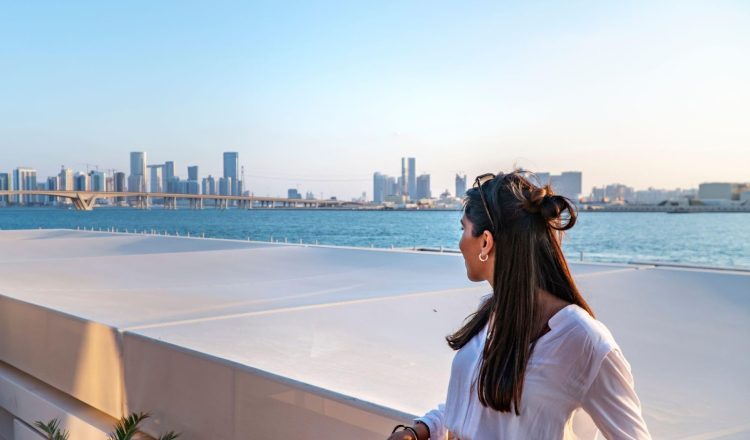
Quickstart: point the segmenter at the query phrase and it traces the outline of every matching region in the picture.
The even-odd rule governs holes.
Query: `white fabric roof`
[[[405,414],[422,414],[445,397],[452,354],[443,337],[457,328],[489,287],[467,281],[461,255],[382,250],[325,247],[58,230],[32,231],[0,231],[0,294],[143,337],[255,368]],[[655,438],[725,439],[750,437],[750,350],[750,272],[626,265],[570,263],[580,288],[601,321],[609,327],[631,364],[647,422]]]

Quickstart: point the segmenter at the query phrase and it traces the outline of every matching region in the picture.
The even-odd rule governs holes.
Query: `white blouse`
[[[642,415],[629,365],[608,329],[579,306],[571,304],[557,312],[548,322],[550,330],[538,339],[525,373],[519,416],[512,412],[500,412],[481,404],[474,384],[478,375],[480,361],[487,334],[487,326],[458,351],[453,360],[446,402],[418,419],[429,427],[432,440],[439,439],[481,440],[490,439],[569,439],[592,440],[597,438],[597,428],[606,439],[651,439]]]

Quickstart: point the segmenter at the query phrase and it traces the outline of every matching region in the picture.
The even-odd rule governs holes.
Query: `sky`
[[[31,165],[44,177],[58,173],[61,165],[85,171],[86,166],[127,171],[130,151],[146,151],[150,165],[173,159],[179,176],[187,177],[187,165],[199,165],[201,175],[222,175],[222,151],[238,151],[248,187],[255,195],[285,195],[288,188],[346,199],[372,193],[372,173],[400,174],[400,157],[416,157],[417,174],[431,173],[433,196],[454,188],[454,175],[507,171],[517,166],[539,172],[583,171],[584,193],[591,187],[620,182],[637,188],[689,188],[708,181],[750,181],[750,3],[745,1],[504,2],[411,1],[329,2],[52,1],[4,2],[0,16],[0,172]]]

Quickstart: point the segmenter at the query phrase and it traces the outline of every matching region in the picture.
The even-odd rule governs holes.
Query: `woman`
[[[573,281],[561,249],[562,232],[574,226],[577,216],[574,205],[567,199],[553,193],[549,185],[535,186],[520,169],[508,174],[479,176],[464,198],[463,233],[459,243],[470,281],[488,281],[493,290],[458,331],[446,338],[450,347],[457,351],[453,361],[446,402],[415,421],[413,426],[397,426],[389,440],[419,440],[452,438],[464,440],[504,439],[595,439],[597,429],[608,439],[649,439],[629,365],[607,328],[597,320]]]

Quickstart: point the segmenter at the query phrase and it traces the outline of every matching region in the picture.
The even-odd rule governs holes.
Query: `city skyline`
[[[453,187],[439,189],[431,186],[432,174],[416,169],[416,157],[401,157],[401,175],[391,176],[376,170],[366,179],[370,186],[352,197],[347,198],[334,193],[326,193],[325,197],[303,185],[288,186],[277,194],[261,194],[246,186],[244,181],[239,181],[239,186],[222,187],[227,174],[231,177],[244,169],[237,152],[222,152],[222,173],[199,173],[199,169],[205,169],[200,165],[187,165],[183,167],[175,167],[175,162],[170,160],[162,163],[148,163],[148,152],[130,151],[130,168],[108,168],[103,170],[98,166],[86,163],[86,174],[80,169],[64,166],[56,173],[46,175],[33,166],[20,165],[6,169],[0,168],[0,174],[6,173],[13,182],[12,176],[20,170],[32,170],[35,174],[35,182],[42,183],[59,176],[65,189],[73,190],[73,181],[87,174],[91,176],[90,184],[93,191],[103,191],[103,183],[94,183],[104,173],[107,179],[116,179],[118,174],[124,175],[128,190],[134,185],[146,192],[157,192],[162,190],[179,193],[236,195],[245,192],[260,196],[283,197],[293,191],[296,195],[305,192],[307,199],[314,195],[319,198],[335,197],[341,200],[360,200],[364,194],[368,201],[382,201],[385,195],[409,195],[409,180],[414,179],[413,191],[421,196],[406,199],[415,201],[427,194],[436,199],[445,191],[456,197],[455,189],[471,187],[467,173],[460,171],[454,173]],[[557,174],[544,170],[527,170],[534,172],[541,183],[551,183],[558,193],[579,194],[584,199],[604,193],[606,188],[618,188],[617,191],[636,192],[655,191],[659,192],[696,193],[700,185],[714,182],[732,183],[728,180],[708,180],[700,182],[693,186],[668,188],[651,185],[645,188],[637,188],[625,182],[610,181],[602,185],[587,188],[581,184],[584,174],[580,171],[563,171]],[[373,187],[373,178],[377,180],[378,176],[390,180],[387,184],[393,186],[393,190],[384,190],[378,198]],[[157,186],[152,180],[157,174],[160,180]],[[576,182],[566,182],[566,175],[574,178]],[[138,180],[138,173],[145,177],[145,182]],[[111,183],[116,187],[122,188],[124,183]],[[178,171],[183,168],[187,171],[183,174]],[[747,179],[733,182],[747,182]],[[459,184],[458,178],[464,179]],[[263,176],[272,179],[276,177]]]
[[[148,151],[151,164],[174,160],[179,170],[198,162],[204,174],[221,175],[220,151],[235,151],[246,160],[247,186],[262,194],[284,194],[290,187],[347,198],[369,193],[373,169],[398,176],[393,157],[418,157],[435,194],[454,187],[453,176],[459,170],[471,177],[486,172],[508,171],[515,164],[533,171],[583,171],[585,190],[617,182],[640,188],[690,188],[704,181],[747,181],[750,158],[750,125],[746,123],[746,104],[750,99],[750,28],[746,27],[750,6],[742,2],[668,2],[631,4],[525,4],[383,3],[371,8],[353,4],[316,3],[289,7],[272,4],[199,5],[167,2],[137,4],[102,4],[16,3],[7,5],[0,35],[5,79],[0,86],[0,170],[32,165],[43,175],[54,175],[61,165],[83,170],[86,162],[124,170],[123,151]]]

